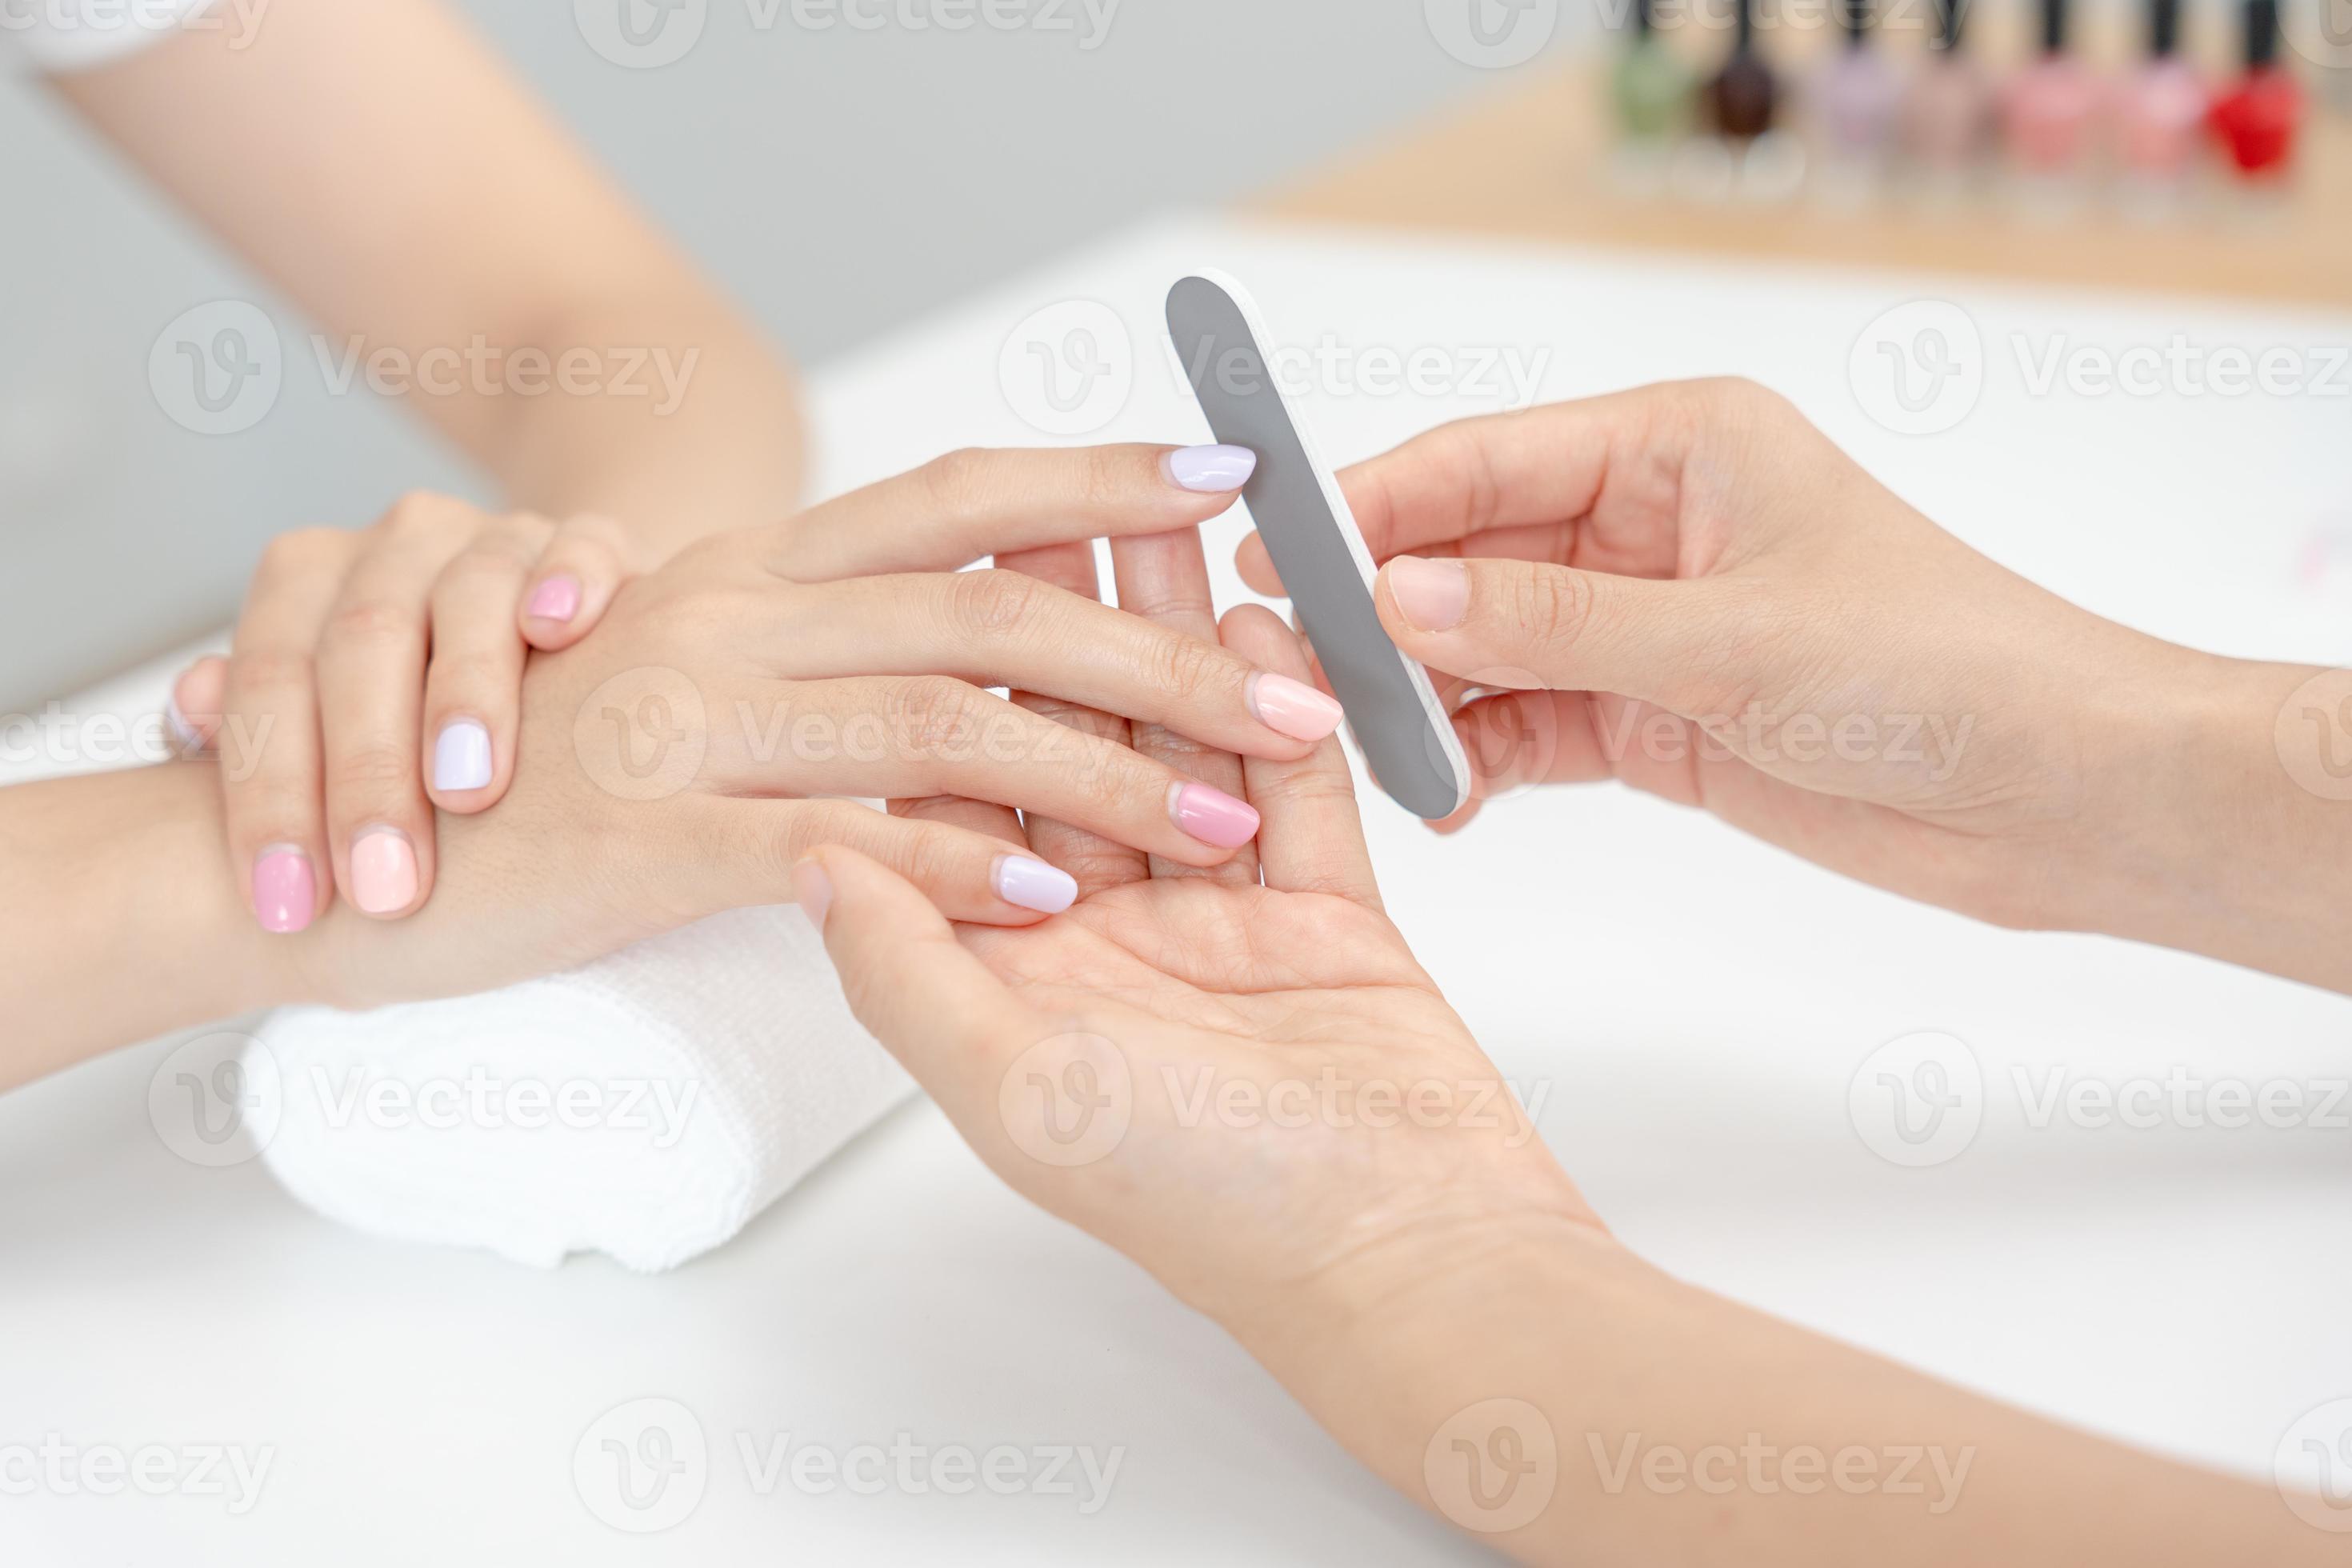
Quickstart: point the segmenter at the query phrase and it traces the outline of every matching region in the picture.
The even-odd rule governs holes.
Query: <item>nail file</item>
[[[1449,816],[1467,799],[1469,771],[1463,749],[1423,667],[1399,651],[1377,619],[1372,589],[1376,568],[1332,472],[1284,396],[1263,347],[1271,339],[1247,291],[1223,274],[1205,271],[1179,279],[1167,296],[1167,323],[1179,360],[1218,441],[1249,447],[1258,455],[1255,470],[1241,493],[1378,784],[1404,808],[1431,820]]]

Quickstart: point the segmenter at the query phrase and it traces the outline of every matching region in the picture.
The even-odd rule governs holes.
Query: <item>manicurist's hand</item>
[[[1843,873],[2002,924],[2091,929],[2168,942],[2346,988],[2352,979],[2340,916],[2342,887],[2312,870],[2316,845],[2352,842],[2352,809],[2297,788],[2281,764],[2273,732],[2289,697],[2317,671],[2219,658],[2157,640],[2083,611],[1970,550],[1874,480],[1780,397],[1746,382],[1672,384],[1443,426],[1340,476],[1380,574],[1378,613],[1401,648],[1436,671],[1476,776],[1473,805],[1444,826],[1458,828],[1492,795],[1517,786],[1612,778],[1692,805]],[[1238,556],[1243,577],[1262,592],[1281,590],[1262,542],[1252,535]]]
[[[906,879],[850,848],[817,847],[793,878],[859,1016],[911,1070],[980,1156],[1016,1190],[1129,1256],[1234,1335],[1339,1441],[1401,1491],[1462,1529],[1529,1563],[2072,1563],[2108,1553],[2139,1563],[2196,1563],[2224,1549],[2284,1562],[2320,1562],[2327,1542],[2289,1515],[2268,1489],[2200,1473],[2042,1422],[1681,1283],[1645,1264],[1601,1227],[1485,1055],[1381,910],[1340,748],[1329,740],[1303,759],[1243,758],[1196,748],[1186,765],[1227,783],[1264,816],[1255,849],[1207,868],[1134,854],[1066,824],[961,802],[961,824],[1069,868],[1085,894],[1068,911],[1032,928],[951,926]],[[1184,541],[1127,552],[1119,598],[1183,620],[1205,609],[1205,584]],[[1304,673],[1304,652],[1270,613],[1245,606],[1225,618],[1223,642],[1255,667]],[[1095,719],[1084,727],[1157,747],[1153,730]]]

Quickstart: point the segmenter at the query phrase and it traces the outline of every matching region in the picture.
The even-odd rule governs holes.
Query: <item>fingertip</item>
[[[1270,597],[1285,596],[1284,587],[1261,535],[1254,531],[1243,539],[1235,550],[1234,561],[1236,569],[1244,584],[1254,592]]]

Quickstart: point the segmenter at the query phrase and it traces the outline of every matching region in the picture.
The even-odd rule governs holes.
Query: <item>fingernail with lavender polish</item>
[[[1240,489],[1253,475],[1257,462],[1256,453],[1246,447],[1229,445],[1204,445],[1173,450],[1164,455],[1161,463],[1163,472],[1171,482],[1185,489],[1197,492],[1229,492]]]
[[[257,855],[253,873],[253,901],[255,912],[263,929],[273,933],[286,934],[301,931],[312,921],[316,908],[316,881],[309,858],[296,846],[270,846]]]
[[[438,791],[461,792],[486,787],[491,781],[493,771],[490,739],[486,727],[476,720],[458,719],[444,726],[436,741],[432,785]]]
[[[1072,876],[1045,862],[1021,856],[1003,856],[995,860],[991,876],[992,889],[1006,903],[1050,915],[1062,912],[1075,902],[1078,889]]]
[[[1260,823],[1259,814],[1245,803],[1202,783],[1192,782],[1171,786],[1169,803],[1170,816],[1181,831],[1200,841],[1222,848],[1235,848],[1255,837]]]

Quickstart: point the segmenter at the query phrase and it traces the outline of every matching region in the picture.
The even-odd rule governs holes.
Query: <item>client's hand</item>
[[[1440,674],[1483,797],[1519,785],[1612,778],[1713,812],[1734,825],[1851,876],[2002,923],[2126,929],[2154,887],[2190,880],[2200,815],[2230,816],[2229,793],[2269,759],[2270,721],[2303,675],[2236,665],[2163,643],[2085,613],[1970,550],[1880,485],[1780,397],[1744,382],[1664,384],[1438,428],[1340,476],[1380,573],[1377,608],[1399,647]],[[1263,543],[1253,534],[1240,549],[1241,574],[1261,592],[1280,592]],[[2214,949],[2186,931],[2142,925],[2125,932]],[[2210,738],[2211,766],[2189,760]]]
[[[1338,725],[1337,704],[1217,646],[1013,572],[953,573],[976,554],[1097,536],[1183,531],[1228,506],[1247,462],[1229,460],[1214,488],[1180,482],[1159,447],[964,453],[826,504],[779,526],[709,538],[620,590],[591,638],[534,662],[524,681],[515,776],[499,812],[441,822],[441,893],[397,926],[322,921],[320,942],[301,944],[316,991],[345,1003],[478,988],[578,961],[719,909],[785,898],[788,867],[814,844],[852,844],[907,875],[958,919],[1017,924],[1066,907],[1076,891],[1069,877],[985,834],[919,815],[890,816],[840,797],[949,795],[1031,809],[1177,863],[1204,868],[1225,862],[1256,830],[1255,812],[1162,762],[1070,729],[982,689],[1000,683],[1166,725],[1203,743],[1267,757],[1297,757]]]

